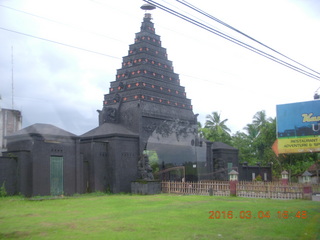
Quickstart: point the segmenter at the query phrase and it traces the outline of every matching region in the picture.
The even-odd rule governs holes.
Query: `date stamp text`
[[[308,218],[307,211],[278,211],[274,212],[266,211],[257,211],[257,212],[242,210],[244,211],[209,211],[209,219],[266,219],[270,218],[287,219],[297,218],[300,219],[304,219]]]

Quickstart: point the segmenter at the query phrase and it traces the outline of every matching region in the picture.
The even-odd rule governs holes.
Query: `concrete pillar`
[[[306,171],[302,174],[304,186],[303,187],[303,199],[308,200],[312,200],[312,191],[311,180],[311,176],[312,174],[307,171]]]
[[[281,172],[281,176],[282,176],[281,180],[281,184],[284,185],[288,185],[288,172],[284,170],[284,171]]]
[[[237,171],[233,170],[231,172],[230,170],[229,177],[230,191],[230,195],[232,196],[236,196],[236,189],[238,181],[238,175],[239,173]]]

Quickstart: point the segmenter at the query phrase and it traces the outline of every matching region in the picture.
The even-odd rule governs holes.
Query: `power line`
[[[156,1],[150,1],[158,5],[159,8],[168,12],[193,24],[219,36],[224,38],[241,46],[272,60],[294,70],[313,78],[317,80],[320,80],[319,76],[310,73],[304,70],[294,66],[273,56],[251,46],[214,29],[193,19],[188,17],[173,10],[155,2]],[[47,41],[76,49],[93,53],[113,58],[120,59],[120,58],[106,54],[82,48],[67,44],[51,40],[24,33],[18,32],[13,30],[2,28],[0,26],[0,30],[1,29],[30,37],[36,38],[42,40]],[[65,25],[64,23],[58,22],[54,20],[46,18],[26,12],[5,6],[0,4],[0,6],[4,7],[40,18],[57,23]],[[144,0],[146,2],[150,2],[148,0]],[[176,0],[180,3],[182,1]]]
[[[228,40],[256,53],[272,60],[294,70],[317,80],[320,80],[320,77],[304,70],[277,58],[258,49],[251,46],[232,37],[228,35],[214,29],[189,17],[171,9],[152,0],[144,0],[144,1],[154,5],[163,10],[188,22],[193,24],[208,31]]]
[[[253,47],[230,36],[214,29],[213,28],[208,26],[193,19],[182,14],[156,2],[152,0],[142,0],[157,7],[175,16],[180,18],[201,28],[217,35],[236,44],[256,53],[278,63],[287,67],[302,74],[320,81],[320,76],[313,74],[282,60],[263,51]]]
[[[7,29],[0,27],[0,29],[12,32],[18,34],[19,34],[30,37],[46,41],[53,43],[58,44],[65,46],[74,48],[79,50],[86,51],[92,53],[101,55],[118,59],[122,59],[114,56],[113,56],[97,52],[85,49],[70,45],[62,43],[48,39],[43,38],[20,32],[8,29]],[[190,78],[197,79],[201,81],[208,82],[212,82],[211,80],[197,77],[189,75],[183,74],[179,74],[182,76],[188,77]],[[223,83],[215,82],[215,84],[221,85],[225,85]]]
[[[289,57],[274,49],[250,36],[239,30],[226,23],[211,15],[198,8],[184,0],[175,0],[178,2],[184,5],[201,14],[223,25],[233,30],[242,35],[259,44],[280,55],[286,58],[311,71],[315,73],[320,74],[320,73],[308,67]]]
[[[79,30],[83,32],[85,32],[96,35],[102,37],[114,40],[115,41],[123,42],[124,44],[124,41],[99,33],[91,31],[89,31],[83,28],[68,24],[55,20],[45,17],[41,16],[28,12],[24,11],[14,8],[0,4],[0,7],[6,8],[11,10],[14,11],[24,14],[34,17],[38,18],[51,22],[61,25],[68,26],[66,27],[73,28]]]
[[[119,60],[123,59],[115,56],[110,55],[95,51],[90,50],[83,48],[68,44],[52,40],[36,36],[29,34],[24,33],[12,30],[6,28],[0,27],[0,29],[11,32],[22,35],[37,39],[53,43],[68,47],[83,51],[84,51],[96,54],[108,57],[116,59],[121,59]]]
[[[1,4],[0,3],[0,7],[4,7],[15,11],[19,12],[39,18],[56,23],[63,25],[70,26],[60,22],[56,21],[51,19],[42,17],[28,12],[23,11],[6,6],[5,6]],[[194,79],[195,79],[206,82],[212,82],[211,80],[197,77],[189,75],[183,74],[179,74],[182,76],[188,77]],[[225,85],[223,83],[215,82],[215,84],[221,85]],[[89,0],[95,2],[97,2],[94,0]],[[16,33],[18,32],[11,30],[10,30]],[[21,34],[26,35],[28,34],[21,33]],[[99,2],[98,2],[96,3],[103,4]],[[36,38],[39,38],[35,36],[33,36]],[[46,40],[44,39],[40,38],[42,39],[40,40]],[[6,29],[6,30],[10,31],[7,29]],[[175,32],[177,33],[176,30]],[[72,27],[71,25],[70,27]],[[100,35],[99,33],[98,35]],[[88,51],[90,51],[89,49]],[[28,35],[29,37],[29,34]]]

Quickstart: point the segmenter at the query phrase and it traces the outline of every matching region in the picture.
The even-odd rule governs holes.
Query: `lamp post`
[[[229,177],[230,191],[230,195],[232,196],[236,196],[236,186],[238,182],[238,177],[239,173],[237,171],[233,170],[229,172]]]
[[[303,199],[310,200],[312,199],[312,195],[311,178],[312,174],[310,172],[306,171],[302,174],[304,186],[303,187]]]
[[[281,172],[281,177],[282,177],[281,181],[282,185],[288,185],[288,175],[289,175],[287,171],[285,170]]]

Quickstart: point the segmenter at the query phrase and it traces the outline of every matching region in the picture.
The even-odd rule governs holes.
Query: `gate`
[[[63,157],[59,156],[51,156],[50,159],[50,194],[53,195],[63,195]]]

